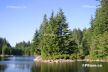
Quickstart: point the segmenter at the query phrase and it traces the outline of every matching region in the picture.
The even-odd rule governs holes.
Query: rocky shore
[[[14,55],[0,55],[0,57],[7,57],[12,56]]]
[[[98,59],[97,60],[91,59],[79,59],[75,60],[67,59],[62,59],[50,60],[44,60],[40,57],[42,56],[37,56],[34,60],[35,62],[39,62],[42,63],[40,62],[45,63],[61,63],[70,62],[81,61],[94,62],[108,62],[108,60]]]
[[[42,56],[37,56],[34,60],[35,62],[39,62],[48,63],[59,63],[70,62],[74,62],[75,60],[66,59],[68,60],[62,59],[50,60],[44,60],[40,57]]]

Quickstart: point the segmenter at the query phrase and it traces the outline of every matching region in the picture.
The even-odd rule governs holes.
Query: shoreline
[[[62,59],[50,60],[44,60],[40,57],[42,56],[37,56],[34,60],[34,62],[45,63],[64,63],[77,62],[78,60],[78,62],[82,61],[91,62],[108,62],[108,60],[104,59],[78,59],[74,60],[68,59]]]
[[[44,63],[60,63],[71,62],[75,62],[75,60],[74,60],[66,59],[68,60],[62,59],[50,60],[44,60],[40,57],[42,56],[37,56],[34,60],[35,62]]]
[[[15,55],[0,55],[0,57],[4,57],[13,56]]]

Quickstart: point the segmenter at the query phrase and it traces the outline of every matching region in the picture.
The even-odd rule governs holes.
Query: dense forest
[[[27,42],[23,41],[15,44],[17,45],[14,47],[11,46],[8,41],[4,38],[0,38],[0,55],[25,55],[26,56],[31,55],[35,55],[33,54],[35,50],[33,50],[33,47],[32,49],[31,45],[30,41]]]
[[[44,15],[43,20],[38,31],[37,29],[34,34],[34,36],[32,42],[26,42],[24,41],[16,44],[16,45],[14,48],[10,46],[10,45],[6,39],[2,38],[0,38],[0,54],[5,55],[5,54],[16,55],[41,55],[43,59],[82,59],[86,58],[93,59],[108,59],[108,23],[108,0],[101,0],[100,3],[99,7],[96,10],[96,12],[95,17],[91,17],[90,26],[90,27],[86,29],[86,28],[82,30],[78,29],[72,29],[74,30],[69,29],[67,19],[66,21],[66,17],[64,14],[63,10],[61,9],[56,13],[52,12],[50,17],[48,18],[46,14]]]

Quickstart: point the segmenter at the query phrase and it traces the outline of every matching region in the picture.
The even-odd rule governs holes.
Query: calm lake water
[[[30,56],[12,56],[14,57],[0,58],[0,72],[108,72],[108,63],[102,62],[91,62],[93,63],[87,62],[79,62],[67,63],[63,63],[55,64],[57,63],[52,64],[48,64],[44,63],[41,64],[33,62],[34,57]]]

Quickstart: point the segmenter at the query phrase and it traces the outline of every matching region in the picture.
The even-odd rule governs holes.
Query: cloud
[[[84,5],[81,7],[86,8],[97,8],[97,6],[91,5]]]
[[[5,8],[17,9],[24,9],[28,7],[24,6],[8,6]]]

